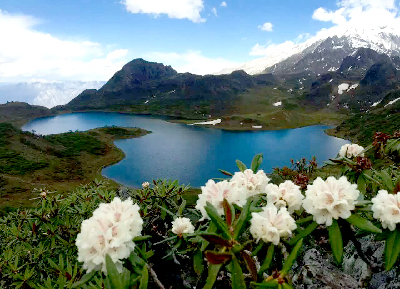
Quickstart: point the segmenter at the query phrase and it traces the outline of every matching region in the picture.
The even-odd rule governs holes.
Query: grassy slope
[[[235,130],[251,130],[253,125],[262,125],[264,130],[271,130],[293,128],[319,124],[336,125],[340,123],[348,117],[344,114],[338,113],[328,109],[323,109],[317,110],[305,107],[299,104],[300,94],[297,92],[288,92],[285,88],[274,86],[266,86],[252,89],[240,95],[237,101],[231,104],[229,115],[221,117],[222,123],[211,127]],[[179,120],[179,122],[192,123],[197,121],[183,120]],[[282,106],[274,106],[273,104],[280,101],[282,102]]]
[[[379,131],[390,134],[400,129],[400,100],[387,108],[383,107],[379,107],[367,113],[357,114],[348,119],[335,128],[328,130],[328,134],[347,139],[359,143],[364,146],[372,142],[372,139],[375,133]]]
[[[48,116],[55,115],[55,112],[45,107],[32,105],[22,102],[10,102],[6,104],[0,104],[0,123],[6,122],[11,123],[17,127],[21,127],[29,121],[35,118]]]
[[[70,191],[81,184],[87,183],[97,178],[102,178],[101,173],[102,168],[124,159],[124,153],[113,144],[114,139],[139,137],[149,132],[136,128],[124,128],[110,127],[94,129],[86,132],[76,132],[40,137],[27,132],[23,132],[3,123],[0,127],[2,131],[0,142],[0,207],[11,206],[25,206],[30,204],[29,199],[38,196],[34,189],[44,188],[61,192]]]

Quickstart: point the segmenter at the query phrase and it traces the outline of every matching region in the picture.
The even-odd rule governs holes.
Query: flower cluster
[[[149,182],[145,182],[143,183],[142,184],[142,188],[144,188],[144,189],[149,187],[150,185],[150,183]]]
[[[247,198],[253,196],[257,194],[265,193],[265,189],[270,180],[267,176],[263,170],[259,170],[255,175],[251,169],[247,169],[243,172],[236,172],[230,181],[237,183],[238,187],[245,190]]]
[[[252,213],[252,216],[250,228],[250,232],[254,238],[258,241],[261,239],[265,242],[271,242],[277,246],[281,238],[291,235],[292,231],[296,229],[297,227],[294,219],[291,217],[286,208],[283,207],[278,210],[274,205],[270,204],[265,207],[263,207],[263,211],[259,213]]]
[[[384,229],[388,228],[392,231],[396,229],[396,224],[400,222],[400,191],[396,194],[390,194],[385,190],[380,190],[376,196],[372,200],[373,205],[372,205],[371,209],[373,213],[374,218],[379,219],[381,222]]]
[[[350,158],[358,156],[364,157],[364,154],[362,153],[364,149],[363,147],[358,145],[359,144],[346,144],[342,146],[339,152],[339,156],[341,157],[345,157]]]
[[[300,190],[300,187],[296,185],[291,181],[288,180],[278,186],[273,184],[269,184],[266,186],[266,190],[268,203],[274,204],[277,207],[288,207],[288,211],[292,214],[295,210],[299,210],[302,204],[302,200],[305,199]]]
[[[223,204],[223,199],[225,199],[231,204],[236,204],[242,207],[246,202],[246,193],[241,189],[239,187],[236,182],[220,181],[222,182],[215,183],[214,180],[209,180],[206,185],[201,187],[202,193],[198,197],[198,199],[195,208],[201,212],[203,216],[201,220],[207,219],[209,218],[205,209],[206,203],[209,202],[214,206],[219,214],[222,215],[224,214]]]
[[[194,229],[195,229],[191,222],[189,218],[183,217],[177,217],[172,223],[172,232],[177,235],[180,236],[185,233],[194,233]]]
[[[84,262],[83,267],[89,272],[93,270],[101,270],[106,272],[105,257],[108,254],[116,265],[119,271],[122,272],[122,259],[127,258],[134,249],[134,244],[133,239],[141,234],[143,221],[139,213],[139,206],[133,203],[131,199],[122,201],[116,196],[111,203],[104,203],[100,204],[99,208],[95,210],[92,217],[82,222],[81,231],[78,235],[76,241],[76,245],[78,249],[78,262]]]
[[[357,189],[357,185],[349,183],[346,177],[342,176],[341,178],[337,179],[331,176],[325,181],[318,177],[312,184],[307,186],[306,197],[303,202],[304,209],[309,213],[313,215],[315,221],[319,224],[325,224],[328,226],[332,225],[332,219],[338,219],[339,217],[345,219],[351,216],[351,210],[354,210],[356,202],[360,192]]]

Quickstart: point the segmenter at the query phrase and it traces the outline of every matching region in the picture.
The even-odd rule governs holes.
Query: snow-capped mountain
[[[309,71],[310,73],[321,74],[338,70],[344,58],[348,56],[356,53],[359,48],[369,48],[392,57],[396,56],[400,56],[400,29],[386,26],[380,27],[355,27],[351,28],[335,27],[304,42],[285,49],[273,49],[270,55],[247,62],[239,66],[221,71],[215,74],[226,74],[236,70],[243,70],[250,74],[270,73],[285,74],[297,73]]]
[[[94,81],[86,82],[80,81],[58,82],[43,82],[38,81],[34,82],[12,83],[0,83],[0,103],[4,103],[8,101],[17,101],[26,102],[30,104],[44,106],[48,108],[51,108],[58,105],[62,105],[67,103],[86,89],[98,89],[106,83],[103,81]]]

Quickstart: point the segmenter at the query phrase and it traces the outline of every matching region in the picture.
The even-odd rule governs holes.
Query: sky
[[[308,40],[321,32],[351,23],[370,23],[372,18],[383,23],[397,21],[399,4],[396,0],[284,0],[100,0],[0,0],[0,82],[8,82],[39,81],[43,82],[66,81],[106,81],[126,63],[137,57],[170,65],[179,72],[189,72],[199,74],[213,73],[257,58],[267,56],[284,47],[288,49],[294,45]]]

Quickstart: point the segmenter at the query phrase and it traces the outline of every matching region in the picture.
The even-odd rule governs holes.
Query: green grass
[[[96,179],[102,179],[101,168],[118,162],[124,158],[124,153],[112,143],[116,139],[137,137],[150,132],[136,128],[128,128],[108,127],[95,129],[85,132],[72,132],[54,135],[38,136],[28,132],[23,132],[13,127],[9,124],[0,123],[0,171],[0,207],[7,207],[28,206],[32,202],[28,201],[38,194],[33,190],[44,188],[62,193],[70,191],[82,184],[88,183]],[[111,187],[118,187],[115,182],[110,181]]]

